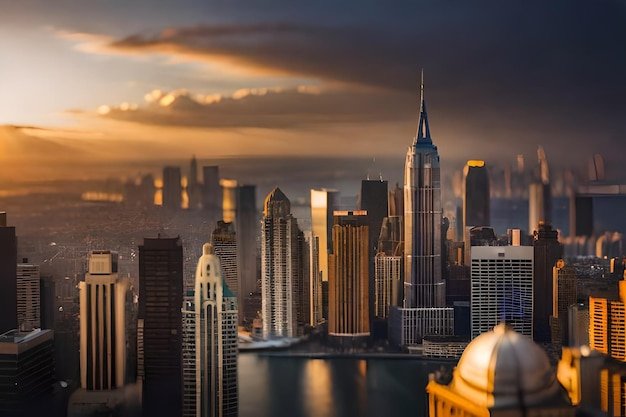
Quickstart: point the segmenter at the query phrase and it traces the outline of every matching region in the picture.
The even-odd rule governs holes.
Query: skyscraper
[[[80,299],[80,360],[81,388],[88,390],[108,390],[123,387],[125,383],[126,361],[126,315],[125,306],[128,283],[118,278],[118,253],[107,251],[91,251],[88,260],[88,270],[84,280],[79,283]]]
[[[264,203],[264,215],[261,227],[262,294],[263,338],[280,337],[295,337],[298,333],[298,309],[297,291],[303,270],[302,260],[298,256],[298,236],[300,231],[297,225],[297,220],[292,216],[290,201],[277,186],[267,196]]]
[[[204,210],[208,211],[211,218],[213,216],[217,219],[222,218],[222,205],[223,193],[220,185],[219,170],[218,166],[203,166],[203,180],[202,205]]]
[[[558,348],[569,345],[568,313],[571,306],[577,303],[577,282],[576,271],[574,267],[565,265],[563,260],[559,259],[553,269],[553,311],[550,319],[550,323],[552,343],[554,347]]]
[[[138,372],[143,375],[143,416],[150,417],[157,415],[180,415],[182,407],[182,326],[181,309],[183,305],[183,252],[180,238],[159,238],[145,238],[143,245],[139,246],[139,299],[138,332],[144,338],[138,342],[138,360],[140,368]]]
[[[35,328],[41,328],[41,309],[40,272],[39,265],[28,264],[28,259],[23,259],[21,263],[17,264],[17,302],[18,328],[22,331],[28,331]]]
[[[453,331],[453,308],[445,308],[445,283],[442,276],[442,214],[439,157],[437,149],[431,140],[424,94],[423,74],[422,73],[420,114],[416,137],[407,152],[405,167],[404,196],[404,292],[403,306],[391,308],[389,314],[389,332],[392,343],[401,346],[408,346],[422,343],[423,336],[434,334],[441,335],[450,335]]]
[[[350,346],[370,336],[368,291],[369,281],[368,275],[369,269],[369,229],[367,218],[367,211],[334,211],[333,239],[333,253],[329,255],[329,324],[328,328],[329,336],[339,344]]]
[[[445,307],[445,284],[442,278],[441,249],[441,233],[442,215],[439,158],[437,148],[433,143],[430,135],[422,78],[420,115],[417,132],[413,145],[409,147],[406,158],[404,191],[405,265],[404,308],[426,307],[430,308]]]
[[[236,214],[238,201],[238,185],[237,180],[233,179],[220,179],[220,184],[222,191],[222,220],[229,222],[235,222],[236,218]]]
[[[529,232],[532,233],[539,229],[539,222],[551,223],[552,213],[552,207],[551,188],[549,178],[549,172],[547,159],[543,149],[540,145],[537,150],[538,160],[537,172],[535,176],[534,182],[529,185]]]
[[[162,206],[169,209],[180,209],[182,205],[182,195],[181,172],[180,167],[166,166],[163,170]]]
[[[389,314],[389,306],[402,306],[403,298],[402,261],[403,240],[402,237],[403,225],[401,216],[390,216],[383,219],[378,245],[378,252],[375,257],[375,287],[372,289],[375,293],[375,317],[381,319],[386,319]]]
[[[619,283],[619,294],[607,294],[604,296],[589,296],[589,347],[622,362],[626,362],[626,281],[622,280]]]
[[[463,193],[463,230],[470,226],[490,226],[490,189],[488,173],[484,161],[474,160],[469,160],[465,166],[464,170]],[[458,240],[461,240],[459,236]]]
[[[17,241],[15,227],[7,227],[7,216],[5,212],[0,212],[0,312],[0,334],[16,329],[18,325],[17,310],[17,283],[16,279],[17,271]]]
[[[257,238],[259,234],[259,220],[256,202],[256,185],[239,185],[238,190],[236,214],[236,229],[238,240],[238,263],[241,291],[242,296],[238,298],[239,304],[239,316],[241,321],[244,317],[252,321],[256,316],[256,311],[242,311],[244,305],[243,300],[251,294],[258,291],[258,259],[259,251]]]
[[[538,231],[535,231],[533,243],[534,251],[534,257],[533,286],[534,290],[533,313],[533,336],[535,341],[540,342],[551,342],[550,317],[553,310],[553,269],[557,261],[562,258],[562,247],[558,240],[558,231],[553,229],[550,225],[540,222],[538,226]]]
[[[196,334],[196,354],[195,358],[196,370],[196,403],[197,417],[236,417],[238,413],[237,362],[237,299],[223,278],[219,259],[213,251],[212,245],[206,243],[203,247],[203,253],[198,262],[195,279],[194,300]]]
[[[200,185],[198,181],[198,173],[197,162],[194,154],[191,160],[190,165],[189,175],[187,181],[188,208],[194,210],[198,209],[202,207],[202,190]]]
[[[211,235],[212,246],[214,253],[219,259],[221,267],[221,275],[228,287],[235,295],[238,301],[239,305],[242,305],[242,299],[241,284],[238,267],[238,240],[233,223],[221,221],[218,221],[215,229]]]
[[[503,321],[510,325],[518,332],[532,338],[533,312],[533,246],[471,246],[471,337],[474,338],[488,331]]]
[[[338,209],[339,203],[339,192],[336,190],[322,189],[312,189],[310,194],[311,202],[312,240],[317,239],[317,258],[318,263],[314,269],[318,272],[311,276],[312,284],[314,288],[311,293],[314,298],[312,302],[316,305],[319,304],[322,306],[322,319],[328,319],[328,299],[324,300],[323,291],[323,287],[328,280],[329,269],[328,268],[328,255],[332,250],[332,236],[333,212]],[[322,300],[316,300],[317,295],[322,296]]]

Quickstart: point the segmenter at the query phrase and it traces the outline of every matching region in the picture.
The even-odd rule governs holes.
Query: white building
[[[236,417],[238,413],[237,358],[237,325],[238,319],[237,298],[224,282],[219,259],[215,254],[211,244],[204,244],[203,253],[198,262],[196,273],[194,295],[195,326],[196,404],[196,417]]]
[[[401,291],[402,285],[401,281],[402,277],[402,256],[392,256],[382,253],[378,253],[375,258],[375,317],[386,319],[389,315],[389,307],[396,304],[397,296],[397,292]]]
[[[505,322],[510,325],[518,332],[532,338],[533,308],[533,266],[534,250],[532,246],[472,246],[471,251],[471,334],[472,338],[489,331],[499,324]]]
[[[126,359],[125,299],[128,288],[127,280],[118,278],[118,254],[110,251],[91,251],[88,260],[88,270],[84,280],[79,283],[80,299],[80,364],[81,388],[88,390],[109,390],[123,387],[125,383]]]

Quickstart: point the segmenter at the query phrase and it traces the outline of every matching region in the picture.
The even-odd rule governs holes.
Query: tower
[[[297,225],[297,220],[292,216],[290,201],[277,186],[266,196],[264,204],[264,215],[261,225],[262,296],[263,338],[278,337],[295,337],[298,333],[298,290],[301,285],[304,271],[303,261],[298,255],[298,242],[300,231]]]
[[[549,171],[547,159],[543,149],[540,145],[537,150],[538,158],[538,163],[534,181],[529,186],[529,233],[538,230],[540,222],[551,223],[552,205],[551,190],[549,178]]]
[[[195,278],[194,298],[196,355],[195,359],[196,369],[196,417],[236,417],[238,413],[237,364],[237,298],[223,278],[219,259],[214,252],[212,245],[206,243],[203,247],[203,254],[198,261]]]
[[[490,190],[488,173],[484,161],[474,160],[469,160],[465,166],[464,170],[463,193],[463,231],[470,226],[490,226]]]
[[[558,348],[569,345],[568,311],[572,305],[576,304],[577,300],[577,282],[576,271],[574,267],[565,265],[563,260],[559,259],[553,269],[553,310],[550,319],[550,326],[552,343],[554,347]]]
[[[329,277],[329,336],[337,340],[338,344],[351,346],[370,335],[369,316],[369,277],[369,229],[366,211],[334,211],[333,239],[333,253],[329,255],[330,272]]]
[[[219,258],[221,269],[221,276],[228,287],[235,295],[240,306],[242,298],[241,285],[238,268],[238,262],[237,258],[238,250],[238,244],[237,235],[234,230],[234,226],[231,222],[218,221],[216,228],[211,234],[211,238],[213,254]]]
[[[259,233],[259,221],[256,203],[256,185],[240,185],[238,188],[238,193],[236,213],[236,230],[238,238],[238,265],[241,291],[241,295],[238,299],[239,303],[239,316],[241,321],[244,317],[252,321],[256,316],[256,311],[242,311],[244,308],[243,300],[253,293],[258,291],[258,257],[259,251],[257,238]]]
[[[180,167],[166,166],[163,170],[163,178],[162,201],[163,207],[170,209],[180,209],[182,204],[182,196],[181,173]]]
[[[17,271],[17,241],[15,227],[7,227],[7,216],[5,212],[0,212],[0,253],[0,334],[17,328],[18,324],[17,311],[17,283],[16,279]]]
[[[91,251],[88,260],[88,270],[84,280],[79,283],[80,301],[80,362],[81,388],[88,390],[110,390],[123,387],[125,383],[126,361],[126,328],[125,305],[128,286],[127,282],[118,278],[118,254],[110,251]]]
[[[203,209],[209,212],[209,218],[222,219],[222,203],[223,195],[220,184],[219,171],[219,166],[203,166],[203,176],[202,199],[202,203]]]
[[[553,308],[553,269],[556,263],[562,256],[562,247],[558,240],[558,231],[553,229],[550,225],[540,222],[537,230],[534,234],[533,246],[534,250],[534,260],[533,283],[534,292],[533,311],[533,336],[535,341],[540,342],[551,342],[551,333],[549,323]]]
[[[202,191],[199,183],[198,182],[198,173],[197,162],[194,154],[190,163],[190,168],[187,183],[188,208],[195,210],[201,208],[202,204]]]
[[[138,342],[138,373],[143,376],[143,408],[144,416],[149,417],[156,415],[180,415],[182,407],[182,321],[181,308],[183,304],[183,252],[180,238],[145,238],[143,244],[139,248],[139,295],[138,334],[143,335]]]
[[[422,74],[420,114],[417,133],[413,143],[409,148],[406,156],[404,190],[404,213],[405,241],[404,308],[430,308],[445,307],[445,284],[442,278],[441,247],[441,232],[442,216],[439,157],[437,149],[431,140],[424,94],[423,72]]]
[[[28,259],[22,259],[23,262],[17,264],[17,302],[18,328],[23,331],[27,331],[36,328],[41,328],[41,307],[40,272],[39,265],[28,264]]]

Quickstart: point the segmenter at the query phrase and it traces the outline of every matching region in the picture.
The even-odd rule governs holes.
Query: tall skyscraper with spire
[[[453,333],[453,308],[445,308],[445,283],[442,276],[442,213],[439,156],[438,151],[431,138],[424,95],[424,84],[422,71],[420,113],[416,137],[407,152],[405,168],[404,199],[404,294],[402,307],[394,307],[389,309],[389,334],[392,344],[403,346],[421,344],[424,336],[433,334],[448,335]]]
[[[442,278],[441,259],[441,234],[442,214],[439,157],[438,150],[431,140],[424,94],[423,72],[422,71],[420,116],[416,136],[407,153],[405,167],[404,196],[405,232],[405,273],[404,308],[429,307],[445,307],[445,285]]]

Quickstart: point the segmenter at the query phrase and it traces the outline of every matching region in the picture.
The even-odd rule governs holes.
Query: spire
[[[416,136],[415,143],[432,143],[428,121],[425,101],[424,94],[424,72],[422,67],[421,75],[420,94],[420,114],[418,126]]]

